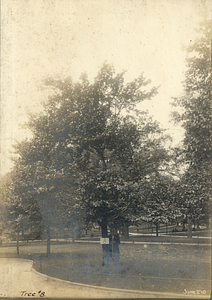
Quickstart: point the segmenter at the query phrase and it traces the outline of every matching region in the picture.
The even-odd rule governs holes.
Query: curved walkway
[[[178,294],[158,293],[137,291],[123,290],[119,289],[105,288],[70,282],[50,277],[46,275],[39,273],[32,268],[33,263],[31,260],[10,258],[0,258],[0,297],[24,297],[31,298],[36,297],[43,298],[47,297],[48,298],[90,298],[94,299],[107,298],[175,298],[188,298],[196,299],[194,295],[188,295]],[[208,299],[211,297],[202,295],[201,298]]]

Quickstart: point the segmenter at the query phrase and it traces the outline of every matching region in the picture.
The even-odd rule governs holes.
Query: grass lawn
[[[35,260],[34,268],[38,271],[51,276],[70,281],[107,287],[141,290],[153,291],[183,293],[184,289],[188,291],[200,290],[204,292],[210,293],[210,246],[180,245],[156,245],[120,244],[120,262],[119,273],[113,263],[106,269],[102,265],[102,252],[101,245],[90,243],[71,243],[63,247],[63,251],[54,250],[54,245],[52,245],[52,255],[48,258],[43,254],[38,253],[36,254],[31,251],[31,257]]]

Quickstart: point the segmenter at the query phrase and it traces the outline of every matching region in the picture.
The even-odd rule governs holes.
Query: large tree
[[[181,180],[182,187],[181,192],[181,198],[182,208],[184,216],[188,218],[189,228],[189,235],[191,238],[191,220],[198,219],[203,213],[208,219],[209,215],[209,203],[211,188],[211,111],[211,25],[209,21],[205,21],[200,24],[198,32],[198,36],[187,49],[187,70],[185,74],[184,89],[184,94],[179,98],[175,99],[175,105],[180,106],[183,113],[175,113],[175,119],[182,122],[182,125],[185,131],[185,136],[183,141],[184,149],[181,157],[183,162],[186,167],[186,171]]]
[[[47,224],[51,223],[51,217],[54,211],[60,210],[66,221],[72,213],[80,210],[80,215],[86,223],[91,222],[97,222],[102,228],[102,237],[108,237],[108,227],[115,228],[124,224],[129,224],[135,221],[138,215],[142,213],[142,204],[145,200],[145,184],[149,177],[157,174],[161,165],[167,158],[167,153],[163,146],[165,137],[161,135],[161,131],[157,123],[153,121],[147,114],[136,109],[136,105],[142,101],[152,98],[157,92],[157,88],[144,89],[151,82],[141,76],[129,83],[124,84],[124,72],[116,74],[112,66],[105,63],[92,83],[89,82],[86,75],[82,75],[79,82],[75,83],[69,78],[65,80],[57,80],[49,79],[45,82],[54,92],[44,107],[44,112],[39,115],[32,115],[29,126],[33,133],[33,138],[29,141],[21,142],[16,148],[19,155],[18,164],[25,170],[26,181],[31,191],[36,194]]]

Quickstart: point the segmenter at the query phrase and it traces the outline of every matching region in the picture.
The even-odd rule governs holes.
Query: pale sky
[[[178,128],[169,123],[170,103],[171,97],[179,96],[182,92],[182,84],[186,53],[181,47],[188,45],[195,37],[195,31],[201,16],[203,0],[47,0],[1,0],[2,15],[2,72],[1,129],[1,174],[7,172],[12,165],[9,159],[11,146],[15,139],[20,140],[27,136],[27,132],[20,127],[27,121],[27,111],[39,111],[41,107],[41,101],[47,100],[47,95],[39,87],[43,78],[47,76],[59,76],[64,77],[71,76],[76,82],[82,72],[86,71],[91,80],[97,73],[104,61],[113,64],[117,72],[127,69],[126,80],[132,80],[143,72],[146,78],[152,80],[151,84],[156,86],[160,85],[159,94],[150,102],[142,104],[141,108],[146,109],[161,123],[162,128],[168,128],[175,144],[181,140],[182,136]]]

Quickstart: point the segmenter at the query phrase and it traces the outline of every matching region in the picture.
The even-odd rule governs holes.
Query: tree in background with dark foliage
[[[211,22],[206,20],[201,23],[198,32],[198,36],[187,49],[187,70],[185,74],[184,89],[184,93],[182,97],[175,99],[174,104],[182,108],[182,113],[175,113],[174,118],[177,122],[181,122],[185,131],[185,135],[183,143],[184,148],[181,157],[183,164],[186,165],[186,171],[181,180],[181,190],[179,194],[183,217],[187,218],[188,226],[188,237],[192,237],[191,230],[191,221],[197,221],[204,216],[208,223],[210,212],[211,182],[211,148],[212,144],[211,137],[211,112],[212,114],[211,105]]]

